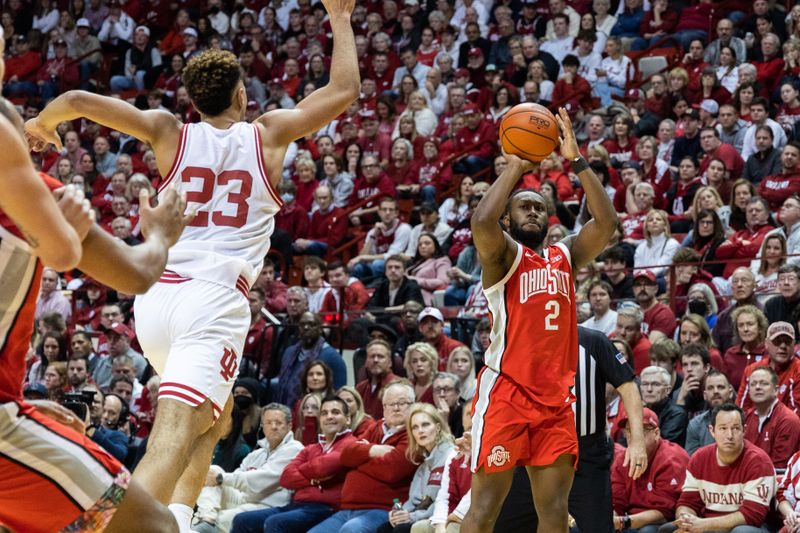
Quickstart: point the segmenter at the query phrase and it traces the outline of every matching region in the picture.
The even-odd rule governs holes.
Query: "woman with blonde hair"
[[[681,317],[678,330],[678,342],[681,347],[694,343],[701,344],[708,350],[711,366],[721,371],[724,371],[724,364],[720,352],[715,346],[714,342],[711,336],[711,330],[708,325],[705,318],[697,314],[689,313]]]
[[[319,393],[307,393],[299,403],[299,411],[297,423],[297,427],[294,433],[295,440],[300,441],[305,446],[318,441],[318,420],[323,396]]]
[[[310,213],[314,198],[313,197],[314,192],[320,184],[316,178],[317,168],[315,162],[309,157],[298,157],[295,162],[295,169],[296,175],[293,180],[297,189],[295,195],[297,205],[302,206],[306,211]]]
[[[139,204],[139,195],[141,190],[144,189],[148,191],[150,200],[156,198],[157,193],[147,176],[141,173],[134,173],[129,179],[126,185],[126,195],[131,205],[131,212],[138,215],[140,207]]]
[[[723,359],[725,367],[723,371],[726,375],[731,385],[735,390],[739,389],[742,377],[747,366],[769,356],[765,345],[765,341],[769,325],[769,321],[762,311],[753,305],[744,305],[736,308],[731,315],[733,330],[737,343],[732,345],[725,353]]]
[[[343,386],[336,391],[336,395],[344,401],[348,406],[349,414],[351,418],[351,422],[350,426],[354,436],[359,438],[365,434],[371,428],[375,421],[371,416],[365,413],[363,400],[359,392],[353,386]]]
[[[416,401],[434,404],[433,390],[432,389],[433,377],[437,370],[439,365],[438,354],[433,346],[425,342],[419,342],[411,344],[406,350],[404,358],[404,367],[410,382],[414,388]]]
[[[55,401],[59,401],[63,397],[65,390],[64,390],[68,383],[67,378],[67,363],[63,361],[50,362],[46,369],[44,375],[44,384],[48,392],[48,399]]]
[[[709,328],[713,328],[717,321],[718,305],[714,294],[709,286],[704,283],[696,283],[690,287],[687,293],[688,304],[686,314],[690,314],[694,313],[704,317]],[[701,307],[705,307],[704,311]]]
[[[467,346],[460,346],[453,349],[448,356],[446,371],[453,374],[459,378],[460,382],[460,398],[466,402],[472,401],[476,391],[475,359],[471,351]]]
[[[438,120],[436,114],[428,107],[426,98],[420,90],[415,90],[408,95],[408,104],[405,110],[400,114],[400,118],[406,117],[410,117],[414,119],[417,133],[426,137],[432,135],[438,126]],[[393,139],[400,136],[399,127],[399,121],[392,135]]]
[[[554,82],[549,80],[546,68],[543,61],[539,59],[536,59],[529,64],[527,78],[528,81],[536,81],[539,86],[540,92],[540,100],[551,101],[553,91],[555,86]]]
[[[401,509],[389,511],[389,523],[378,528],[377,532],[408,533],[416,522],[429,519],[432,515],[435,501],[441,485],[441,478],[431,474],[444,469],[447,459],[455,447],[453,438],[448,425],[442,418],[434,406],[426,403],[417,403],[410,406],[406,427],[408,438],[407,458],[414,463],[419,465],[411,482],[408,499],[403,503]]]
[[[665,273],[667,266],[672,264],[672,258],[680,247],[680,243],[671,237],[668,216],[666,212],[662,210],[653,209],[646,216],[643,227],[644,241],[637,246],[634,256],[634,268],[638,269],[645,268],[651,271],[657,276],[661,276]]]
[[[786,255],[787,249],[786,238],[780,233],[775,233],[764,238],[759,252],[757,258],[752,261],[750,267],[756,279],[756,294],[761,302],[775,293],[777,286],[777,278],[779,270],[787,261]]]
[[[729,206],[725,205],[718,190],[711,186],[703,186],[698,189],[695,195],[691,206],[687,213],[688,216],[694,220],[702,210],[712,210],[716,212],[723,226],[724,232],[728,229],[731,211]]]

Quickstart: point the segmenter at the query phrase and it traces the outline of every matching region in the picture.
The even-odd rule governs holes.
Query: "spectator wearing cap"
[[[407,260],[411,260],[416,254],[420,234],[423,232],[433,234],[440,245],[443,246],[453,231],[453,228],[440,219],[437,207],[434,202],[426,201],[421,204],[419,211],[421,223],[413,227],[409,238],[408,245],[403,255]]]
[[[109,14],[103,22],[97,36],[100,42],[109,46],[113,49],[121,53],[132,43],[133,35],[136,23],[121,7],[119,0],[111,0],[109,7]]]
[[[753,407],[746,412],[745,425],[745,439],[765,451],[771,457],[775,469],[785,469],[790,458],[800,445],[800,418],[789,408],[777,398],[779,384],[777,374],[770,366],[760,366],[752,371],[748,377],[748,394]]]
[[[322,185],[317,187],[314,193],[314,201],[318,208],[311,215],[307,238],[298,239],[293,242],[294,252],[311,254],[324,258],[328,251],[337,248],[345,238],[348,226],[348,219],[343,208],[336,207],[333,203],[333,195],[330,187]]]
[[[675,316],[669,306],[659,302],[656,298],[658,287],[656,276],[652,270],[644,270],[639,272],[634,276],[633,290],[636,300],[644,314],[642,325],[644,332],[650,337],[652,341],[657,339],[656,334],[660,334],[671,339],[676,327]]]
[[[113,322],[105,334],[108,340],[108,353],[110,357],[115,358],[122,355],[129,357],[133,363],[135,370],[135,378],[141,381],[149,364],[142,354],[138,352],[131,347],[131,341],[135,338],[135,333],[131,329],[121,322]],[[112,369],[112,373],[116,375],[118,373]]]
[[[77,19],[76,26],[75,36],[70,45],[70,57],[78,58],[78,66],[80,71],[81,83],[81,88],[85,90],[88,86],[88,81],[92,73],[98,69],[101,61],[102,61],[101,44],[97,37],[91,34],[91,24],[88,18],[83,18]],[[103,9],[107,9],[104,4],[99,4]],[[90,6],[86,6],[87,11]]]
[[[146,26],[139,26],[134,30],[133,45],[125,54],[124,74],[112,76],[110,86],[112,92],[119,92],[131,89],[144,90],[146,81],[152,84],[161,69],[162,60],[159,50],[150,43],[150,29]]]
[[[800,193],[800,144],[796,141],[791,141],[783,147],[780,157],[782,169],[780,174],[767,176],[758,184],[758,193],[768,201],[771,209],[776,210],[780,209],[785,200]]]
[[[492,163],[491,158],[494,153],[496,133],[494,126],[484,119],[483,115],[477,105],[471,103],[464,106],[463,113],[467,125],[457,131],[454,145],[455,151],[468,150],[468,155],[458,160],[453,166],[454,172],[473,175],[488,167]]]
[[[572,51],[574,38],[569,31],[569,17],[564,13],[557,13],[551,16],[551,20],[548,25],[552,24],[553,31],[551,36],[540,45],[540,49],[550,54],[560,63],[563,61],[564,57]],[[550,0],[557,3],[564,4],[563,0]]]
[[[752,124],[746,131],[743,141],[741,156],[746,160],[757,151],[755,141],[755,134],[758,127],[764,125],[768,126],[772,129],[774,139],[773,146],[778,149],[783,148],[787,143],[787,137],[785,132],[779,123],[769,118],[769,113],[770,105],[768,100],[763,97],[759,96],[754,98],[750,105],[750,116]]]
[[[686,476],[675,514],[676,521],[662,526],[658,533],[671,533],[675,531],[737,531],[759,533],[769,531],[763,524],[767,516],[775,490],[775,474],[770,458],[765,452],[744,439],[744,415],[740,409],[730,404],[723,404],[714,409],[711,416],[711,430],[715,443],[702,448],[693,455],[688,464]]]
[[[711,161],[715,159],[721,160],[729,173],[730,180],[734,181],[740,177],[744,168],[744,161],[734,146],[722,142],[718,131],[712,126],[707,125],[702,128],[700,132],[700,145],[704,154],[700,161],[700,165],[699,169],[701,174],[705,174]],[[701,116],[703,108],[707,112],[712,113],[719,108],[714,100],[704,100],[701,106]]]
[[[655,533],[658,525],[673,520],[675,507],[681,492],[690,455],[680,446],[661,437],[658,417],[651,409],[643,408],[643,417],[645,449],[647,453],[647,466],[642,475],[636,479],[629,477],[629,466],[623,464],[624,454],[616,454],[611,470],[611,492],[613,496],[614,518],[614,530],[648,532]],[[617,424],[625,431],[626,437],[630,438],[630,431],[627,426],[628,417],[626,413]]]
[[[697,107],[699,112],[701,124],[701,128],[708,127],[715,128],[717,123],[717,118],[719,111],[719,105],[716,100],[707,98],[703,100]]]
[[[171,29],[161,38],[159,47],[165,56],[171,56],[177,53],[182,53],[184,48],[183,33],[186,28],[190,27],[191,23],[189,12],[185,9],[179,9],[174,16],[174,23]]]
[[[769,367],[777,374],[778,382],[777,399],[785,405],[796,414],[800,411],[800,382],[800,359],[794,355],[795,335],[794,327],[786,322],[775,322],[769,326],[767,333],[766,346],[769,356],[747,366],[744,371],[737,395],[737,403],[742,409],[749,410],[753,405],[753,401],[750,396],[750,376],[758,367]]]
[[[9,96],[18,96],[23,95],[34,96],[39,93],[36,81],[36,76],[41,64],[41,57],[39,53],[31,50],[27,37],[18,34],[14,36],[14,40],[11,49],[12,55],[5,60],[5,70],[3,94]]]
[[[78,67],[68,56],[68,44],[64,39],[58,38],[52,43],[55,56],[44,63],[39,69],[36,78],[40,93],[42,103],[47,103],[60,93],[70,90],[78,88],[80,79]]]
[[[677,444],[682,447],[685,442],[688,419],[685,411],[675,403],[670,394],[672,388],[671,377],[669,371],[659,366],[648,366],[641,370],[640,379],[640,386],[643,404],[657,415],[659,423],[660,435],[665,439]]]
[[[200,53],[200,49],[198,45],[198,40],[199,36],[197,30],[192,27],[188,27],[183,30],[182,35],[184,44],[182,54],[186,62],[194,56]]]
[[[359,114],[361,119],[362,133],[357,142],[364,152],[370,152],[379,155],[381,166],[385,167],[389,161],[392,144],[391,137],[387,134],[380,132],[379,127],[380,123],[376,112],[372,109],[363,109]]]
[[[565,56],[562,62],[564,72],[562,76],[556,83],[553,92],[551,104],[551,109],[556,109],[566,104],[574,106],[576,110],[581,109],[586,112],[590,111],[594,107],[591,94],[592,90],[589,82],[578,73],[580,63],[577,57],[570,53]]]
[[[457,347],[464,346],[464,344],[445,335],[444,330],[444,318],[440,310],[434,307],[426,307],[420,313],[418,317],[419,329],[422,334],[424,341],[433,346],[439,355],[439,371],[446,371],[449,354]]]

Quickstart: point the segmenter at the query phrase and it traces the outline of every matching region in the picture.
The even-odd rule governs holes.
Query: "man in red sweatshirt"
[[[319,415],[319,442],[308,445],[286,466],[280,477],[280,485],[284,488],[295,491],[291,503],[285,506],[240,513],[234,519],[231,531],[237,533],[260,533],[264,531],[276,531],[302,533],[329,517],[338,509],[347,468],[341,462],[341,451],[356,440],[349,427],[351,419],[346,402],[335,396],[328,396],[322,400]]]
[[[758,185],[758,194],[768,201],[772,210],[778,210],[786,199],[791,196],[800,193],[800,168],[797,167],[800,163],[800,144],[796,141],[791,141],[784,147],[780,157],[783,171],[779,174],[765,177]]]
[[[307,237],[295,240],[293,244],[294,251],[300,254],[311,254],[321,257],[325,257],[328,250],[334,249],[344,240],[348,227],[348,219],[344,209],[337,207],[333,204],[333,194],[329,186],[321,185],[314,192],[314,200],[318,207],[311,215]]]
[[[41,57],[39,53],[30,50],[29,44],[27,38],[23,35],[15,35],[12,49],[13,55],[5,61],[5,70],[3,94],[8,96],[29,95],[38,95],[38,88],[35,82],[35,76],[41,65]]]
[[[466,104],[462,112],[467,125],[456,132],[455,147],[456,152],[469,148],[468,155],[457,162],[453,167],[454,172],[474,175],[490,165],[494,154],[497,135],[494,126],[483,118],[480,108],[474,103]]]
[[[374,531],[388,521],[388,512],[392,507],[394,499],[405,501],[408,497],[410,484],[417,467],[406,455],[408,438],[405,426],[410,405],[415,401],[414,388],[406,383],[395,382],[385,388],[382,399],[385,417],[380,420],[365,434],[363,439],[346,445],[341,451],[341,463],[352,469],[346,475],[341,496],[341,510],[309,531],[309,533],[325,533],[343,531]]]
[[[800,445],[800,418],[777,398],[779,383],[778,377],[773,369],[768,366],[761,366],[752,371],[748,379],[749,397],[754,406],[747,414],[745,420],[745,439],[765,451],[771,457],[774,468],[786,468],[788,460]]]

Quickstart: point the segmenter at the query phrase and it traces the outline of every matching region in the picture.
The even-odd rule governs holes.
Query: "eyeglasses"
[[[433,388],[433,393],[438,395],[439,394],[454,392],[455,391],[455,387],[449,386],[447,387],[437,387]]]
[[[362,164],[362,168],[375,168],[379,166],[378,164]]]
[[[643,389],[649,389],[660,388],[664,387],[664,384],[659,382],[641,382],[640,387]]]
[[[403,401],[399,401],[401,402],[385,403],[383,405],[386,410],[387,408],[392,409],[403,409],[411,405],[412,403],[413,402]]]
[[[700,220],[699,222],[698,220],[698,225],[705,226],[713,226],[714,222],[713,220]]]

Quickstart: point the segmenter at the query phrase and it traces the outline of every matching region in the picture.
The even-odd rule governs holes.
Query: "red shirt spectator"
[[[497,134],[493,125],[484,119],[477,105],[473,104],[469,104],[465,106],[463,113],[468,125],[458,130],[455,137],[455,150],[460,151],[469,148],[469,155],[485,159],[489,159],[495,152]]]
[[[768,357],[748,366],[743,373],[737,396],[737,405],[748,411],[753,405],[749,393],[749,375],[758,367],[771,366],[778,376],[778,399],[796,414],[800,408],[800,358],[792,356],[787,362],[780,366],[772,364],[772,358]]]
[[[729,260],[725,265],[723,277],[729,278],[735,269],[741,266],[748,266],[751,260],[755,258],[767,233],[775,228],[765,222],[753,225],[748,224],[748,227],[734,234],[731,238],[720,245],[717,249],[716,255],[717,259],[725,259]],[[769,213],[763,205],[759,202],[748,204],[748,220],[750,217],[749,210],[753,205],[758,205],[763,209],[765,214],[764,219]]]
[[[780,401],[776,399],[762,421],[758,408],[751,409],[748,413],[745,420],[745,439],[765,451],[770,457],[775,468],[786,468],[788,460],[797,449],[800,444],[800,418]]]

